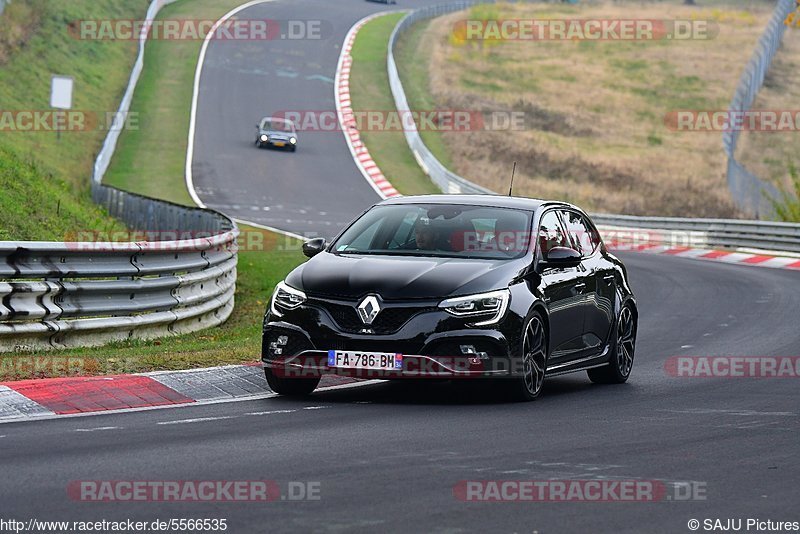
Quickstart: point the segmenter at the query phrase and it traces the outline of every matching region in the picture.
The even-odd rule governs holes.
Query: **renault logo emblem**
[[[381,310],[380,303],[375,295],[369,295],[363,299],[357,307],[358,314],[363,323],[367,325],[371,324]]]

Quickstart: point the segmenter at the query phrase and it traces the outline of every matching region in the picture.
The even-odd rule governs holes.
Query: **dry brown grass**
[[[680,109],[711,110],[726,109],[742,71],[771,13],[769,5],[745,12],[738,8],[693,8],[675,4],[600,2],[584,7],[503,4],[468,14],[461,12],[435,20],[418,48],[428,51],[430,92],[440,108],[525,111],[526,125],[522,131],[442,133],[458,174],[498,191],[506,190],[512,161],[518,161],[515,194],[566,199],[594,211],[653,215],[736,216],[725,184],[725,163],[720,133],[673,132],[663,123],[666,113]],[[486,44],[459,41],[452,36],[457,20],[488,17],[504,19],[547,18],[696,19],[715,20],[720,32],[711,40],[680,41],[596,42],[521,41]],[[781,80],[769,94],[786,91],[783,72],[793,69],[796,78],[797,54],[775,73]]]

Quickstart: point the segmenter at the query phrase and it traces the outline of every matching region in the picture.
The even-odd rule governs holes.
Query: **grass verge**
[[[404,14],[400,13],[379,17],[369,22],[360,29],[352,49],[353,65],[351,69],[350,86],[352,105],[355,112],[378,111],[385,115],[397,111],[391,94],[386,67],[388,39],[394,27]],[[408,147],[402,131],[387,129],[367,129],[361,125],[360,134],[363,141],[368,147],[373,158],[380,169],[396,189],[403,194],[416,194],[439,193],[439,190],[422,171]]]
[[[94,158],[106,136],[107,113],[115,111],[126,84],[137,50],[136,43],[129,41],[102,41],[76,38],[76,27],[81,19],[140,19],[148,9],[146,0],[72,0],[65,2],[31,0],[8,4],[0,20],[0,179],[0,239],[17,240],[62,240],[74,230],[99,230],[120,229],[121,225],[91,203],[88,192]],[[82,123],[84,127],[56,134],[51,122],[27,122],[20,113],[45,113],[50,111],[50,76],[55,74],[72,76],[74,80],[73,110],[81,113],[75,127]]]
[[[184,170],[194,77],[202,40],[155,40],[148,43],[145,52],[145,66],[134,96],[131,108],[137,112],[138,128],[125,130],[122,134],[111,165],[104,179],[105,183],[130,191],[187,205],[194,205],[185,187]],[[183,20],[216,20],[233,8],[241,4],[241,0],[185,0],[163,7],[158,19]]]
[[[429,19],[417,23],[398,37],[396,46],[395,59],[399,74],[402,81],[411,110],[437,110],[437,104],[430,91],[430,82],[428,74],[428,62],[419,58],[425,58],[435,36],[428,31],[431,23]],[[447,168],[453,168],[453,163],[450,152],[439,132],[434,129],[422,129],[420,133],[422,140],[437,159]]]
[[[107,374],[179,369],[248,362],[259,359],[261,321],[271,290],[286,273],[305,259],[297,241],[277,234],[246,226],[241,228],[238,276],[235,298],[236,305],[228,321],[219,327],[191,334],[146,341],[133,340],[100,347],[0,356],[0,380],[9,380],[58,376]],[[130,109],[139,116],[139,129],[124,131],[105,181],[119,187],[178,202],[189,203],[183,175],[193,79],[201,41],[152,41],[147,46],[144,72]],[[184,0],[163,9],[158,18],[218,19],[233,6],[240,4],[241,0]]]
[[[125,226],[109,216],[104,210],[92,203],[88,196],[74,194],[69,184],[63,178],[44,173],[36,162],[23,160],[14,152],[0,145],[0,222],[0,240],[18,241],[22,240],[69,241],[77,230],[115,231],[124,230]]]

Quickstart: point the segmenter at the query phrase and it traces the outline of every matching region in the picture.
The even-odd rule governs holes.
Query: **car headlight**
[[[295,137],[291,137],[289,140],[290,143],[294,145],[295,144],[297,143],[297,139]]]
[[[509,290],[505,289],[485,293],[447,299],[440,303],[439,307],[454,316],[464,318],[474,318],[479,320],[479,322],[471,323],[477,326],[481,326],[495,324],[501,320],[507,310],[510,299],[510,294]]]
[[[291,287],[282,281],[276,287],[271,298],[270,309],[271,313],[279,317],[283,315],[281,310],[285,311],[294,309],[301,305],[307,298],[304,292]]]
[[[260,140],[263,142],[267,142],[269,140],[269,136],[265,134],[263,134],[260,136]]]

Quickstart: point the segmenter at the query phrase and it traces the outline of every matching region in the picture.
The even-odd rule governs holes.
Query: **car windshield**
[[[460,205],[448,205],[400,204],[396,205],[377,206],[366,213],[352,225],[334,242],[331,250],[338,254],[400,255],[432,257],[446,257],[484,259],[510,259],[524,256],[529,249],[531,216],[527,211],[506,208]]]
[[[261,129],[266,130],[287,133],[294,133],[294,128],[292,123],[288,121],[282,119],[272,118],[266,118],[262,120]]]

